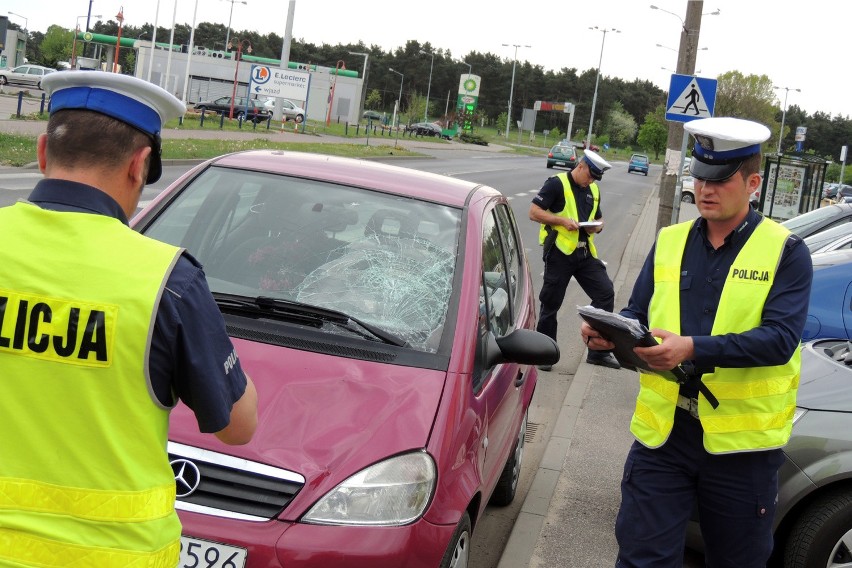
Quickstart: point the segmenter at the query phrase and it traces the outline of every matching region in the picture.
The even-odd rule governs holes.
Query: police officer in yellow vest
[[[141,236],[127,226],[145,186],[161,177],[160,132],[164,122],[182,115],[185,105],[161,88],[132,77],[103,72],[65,71],[45,76],[41,85],[51,97],[47,132],[38,138],[37,159],[44,177],[26,200],[0,210],[0,384],[0,566],[172,567],[178,564],[180,524],[174,509],[175,481],[166,451],[169,412],[179,398],[194,410],[200,429],[229,444],[247,444],[256,429],[256,393],[252,382],[245,376],[198,263],[182,249]]]
[[[734,118],[705,118],[686,123],[685,128],[695,139],[690,171],[694,179],[699,219],[663,228],[634,286],[628,306],[620,313],[646,324],[661,344],[634,350],[653,369],[670,369],[679,364],[690,371],[691,381],[681,386],[651,373],[640,374],[640,389],[630,428],[636,439],[627,457],[622,482],[622,503],[616,522],[619,567],[681,566],[686,527],[697,500],[707,567],[764,568],[773,548],[772,528],[777,496],[777,473],[784,459],[782,449],[791,433],[800,368],[799,347],[807,313],[812,273],[811,258],[801,239],[749,207],[749,195],[762,184],[760,145],[770,137],[770,131],[760,123]],[[607,349],[613,346],[585,323],[580,330],[591,348]],[[715,410],[696,387],[699,378],[720,401]]]
[[[603,220],[600,203],[600,191],[596,182],[601,180],[604,172],[612,166],[594,151],[586,150],[582,159],[574,169],[548,178],[533,200],[529,210],[529,219],[540,224],[539,244],[543,246],[543,257],[545,268],[542,287],[539,294],[540,310],[537,330],[556,340],[557,330],[557,314],[562,304],[571,278],[575,278],[590,299],[592,306],[611,312],[614,306],[614,289],[603,262],[599,259],[593,237],[603,229]],[[619,363],[611,353],[590,350],[587,357],[588,363],[619,369]],[[538,367],[546,371],[552,370],[550,365]]]

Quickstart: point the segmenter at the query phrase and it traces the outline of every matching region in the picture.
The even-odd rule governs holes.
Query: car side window
[[[506,204],[500,204],[495,209],[506,261],[510,299],[513,308],[511,316],[513,325],[517,320],[517,316],[521,307],[523,295],[520,290],[523,259],[517,237],[516,227],[511,209]]]
[[[482,245],[483,262],[480,286],[479,303],[479,312],[476,349],[472,379],[473,392],[479,392],[489,375],[489,369],[485,365],[491,336],[498,337],[505,335],[511,326],[511,308],[509,283],[511,279],[508,275],[500,233],[496,218],[496,214],[493,210],[486,215],[483,222]]]
[[[483,280],[485,307],[490,329],[498,338],[508,333],[511,324],[511,303],[510,282],[512,275],[507,269],[501,238],[494,210],[485,217],[483,225]]]

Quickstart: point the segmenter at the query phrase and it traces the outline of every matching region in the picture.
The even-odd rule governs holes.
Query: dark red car
[[[507,505],[515,495],[522,460],[528,408],[537,383],[536,364],[552,364],[560,357],[555,342],[535,331],[534,296],[524,249],[509,203],[498,191],[480,184],[367,161],[282,151],[255,151],[224,156],[202,164],[178,180],[135,218],[133,227],[149,236],[185,247],[201,261],[243,365],[259,392],[259,425],[253,440],[246,446],[224,446],[212,436],[200,434],[191,413],[181,405],[173,412],[169,451],[176,477],[183,546],[180,566],[219,568],[414,568],[463,567],[469,564],[470,538],[487,504]]]

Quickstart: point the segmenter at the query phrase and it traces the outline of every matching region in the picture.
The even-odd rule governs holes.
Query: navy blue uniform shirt
[[[149,372],[154,390],[161,403],[167,406],[173,406],[175,394],[194,411],[201,432],[217,432],[229,424],[231,407],[243,395],[247,381],[238,362],[226,375],[223,365],[234,349],[225,329],[221,314],[212,298],[202,267],[192,256],[184,252],[169,276],[158,308],[149,358]],[[128,225],[128,220],[118,203],[105,193],[88,185],[62,180],[47,179],[39,181],[28,200],[42,208],[56,211],[100,214],[115,218]]]
[[[563,184],[557,174],[547,179],[532,202],[543,209],[557,214],[563,210],[566,204]],[[578,215],[577,221],[587,221],[594,205],[594,200],[589,186],[581,186],[575,182],[568,171],[567,175],[576,204]],[[588,241],[588,234],[584,231],[579,231],[580,240]],[[594,219],[600,219],[602,214],[600,202]]]
[[[741,334],[710,335],[722,291],[730,266],[763,217],[751,208],[749,213],[742,224],[727,237],[723,245],[715,250],[707,238],[705,219],[697,219],[690,230],[682,261],[680,283],[681,336],[692,336],[694,344],[694,365],[697,373],[712,372],[715,367],[738,368],[779,365],[787,362],[799,345],[807,315],[812,275],[812,264],[809,251],[800,238],[791,234],[785,245],[775,279],[764,306],[761,325]],[[652,249],[635,283],[629,303],[620,313],[648,325],[648,310],[654,287],[653,277],[655,245]]]

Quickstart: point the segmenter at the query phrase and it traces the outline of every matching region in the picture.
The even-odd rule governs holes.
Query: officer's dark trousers
[[[611,312],[614,306],[614,289],[603,262],[595,258],[584,248],[578,248],[570,255],[565,255],[554,245],[544,260],[545,264],[543,283],[539,296],[540,314],[536,330],[556,340],[557,330],[557,314],[563,302],[569,282],[573,276],[591,300],[591,306]]]
[[[783,461],[781,449],[716,455],[707,453],[703,447],[701,423],[679,407],[676,412],[674,429],[665,444],[656,449],[649,449],[637,442],[633,444],[627,458],[622,479],[622,502],[616,521],[615,534],[620,548],[616,568],[650,567],[657,568],[680,568],[683,562],[685,530],[697,500],[702,535],[705,545],[705,560],[707,568],[764,568],[773,547],[772,524],[776,506],[778,469]]]

